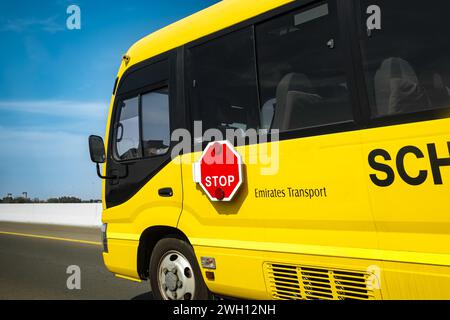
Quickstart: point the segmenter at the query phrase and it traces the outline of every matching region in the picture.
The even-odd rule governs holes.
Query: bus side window
[[[136,159],[141,157],[139,127],[139,97],[136,97],[119,102],[119,110],[120,116],[119,121],[115,126],[116,157],[120,160],[129,160]]]
[[[188,60],[189,72],[191,76],[190,101],[194,121],[202,121],[203,131],[214,128],[221,129],[224,134],[226,129],[238,129],[259,128],[257,85],[254,54],[253,35],[251,28],[246,28],[212,40],[194,47],[188,50]]]
[[[260,24],[256,26],[256,37],[261,108],[261,123],[265,129],[271,128],[286,131],[331,124],[353,120],[352,108],[348,91],[342,53],[342,46],[339,40],[336,7],[336,1],[326,1],[314,6],[300,9]]]
[[[450,8],[450,2],[446,0],[438,0],[427,3],[417,0],[360,0],[360,36],[367,89],[373,118],[399,114],[404,114],[427,110],[450,107],[450,21],[446,16]],[[370,9],[378,6],[377,12]]]

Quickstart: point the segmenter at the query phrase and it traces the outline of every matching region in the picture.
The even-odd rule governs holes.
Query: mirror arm
[[[102,179],[108,180],[123,179],[127,177],[129,173],[128,166],[128,164],[125,165],[126,170],[124,175],[119,177],[120,176],[113,175],[115,176],[103,176],[101,173],[101,171],[99,163],[96,163],[97,175]]]
[[[101,171],[99,163],[96,163],[97,175],[102,179],[109,180],[113,180],[119,178],[116,176],[103,176],[101,173]]]

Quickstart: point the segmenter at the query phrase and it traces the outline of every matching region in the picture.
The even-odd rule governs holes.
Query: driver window
[[[139,123],[139,96],[120,102],[120,117],[119,121],[116,125],[116,147],[117,157],[121,160],[127,160],[136,159],[141,157],[140,146]]]

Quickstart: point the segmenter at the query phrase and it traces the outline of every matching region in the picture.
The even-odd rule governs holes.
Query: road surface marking
[[[39,235],[29,234],[17,233],[0,231],[0,234],[17,236],[35,238],[45,239],[52,240],[69,242],[86,244],[95,245],[101,246],[103,244],[100,242],[88,241],[84,240],[80,240],[64,238],[55,237]]]

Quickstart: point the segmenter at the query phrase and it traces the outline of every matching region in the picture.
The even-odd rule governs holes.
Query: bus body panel
[[[187,235],[196,250],[198,260],[202,256],[215,257],[217,263],[216,280],[207,282],[211,289],[224,294],[245,297],[264,298],[260,280],[263,276],[262,264],[278,256],[277,263],[287,263],[286,256],[294,257],[294,264],[308,256],[310,266],[327,267],[323,262],[329,259],[338,259],[340,263],[328,265],[340,268],[367,270],[374,266],[379,269],[382,295],[391,299],[416,298],[448,298],[450,294],[448,285],[450,268],[449,191],[448,184],[434,186],[426,145],[430,143],[436,143],[440,159],[449,157],[447,143],[450,139],[449,120],[445,119],[308,138],[303,138],[279,142],[280,156],[280,170],[275,176],[262,176],[259,172],[263,166],[246,165],[244,185],[231,203],[213,203],[193,181],[188,161],[183,161],[185,203],[179,226]],[[262,185],[280,189],[301,184],[327,187],[327,199],[263,199],[255,198],[254,189]],[[384,148],[393,155],[392,165],[397,175],[394,185],[384,188],[373,186],[369,174],[383,175],[369,167],[368,154],[376,148]],[[424,160],[405,156],[405,166],[412,175],[424,169],[429,171],[429,182],[421,187],[407,185],[398,175],[394,157],[401,148],[412,144],[424,150]],[[243,156],[255,151],[256,145],[236,148]],[[415,287],[416,294],[404,294],[400,288],[402,283],[406,286]],[[449,178],[450,167],[440,167],[443,179]],[[427,275],[434,279],[426,282]]]
[[[141,236],[146,229],[153,226],[163,226],[176,228],[182,208],[182,195],[181,172],[180,158],[178,156],[168,164],[145,185],[137,194],[124,204],[104,210],[102,218],[103,222],[108,224],[107,231],[109,253],[104,253],[105,263],[109,270],[113,272],[121,275],[139,279],[137,268],[137,251]],[[173,196],[165,198],[158,196],[158,190],[170,186],[173,190]]]
[[[450,267],[434,265],[407,263],[402,263],[386,261],[382,262],[383,278],[383,282],[387,289],[383,295],[383,299],[408,300],[450,300]]]
[[[320,257],[336,257],[347,258],[346,265],[352,265],[350,258],[366,259],[363,270],[374,264],[378,252],[376,233],[367,192],[367,182],[364,176],[365,166],[362,155],[360,132],[355,131],[315,137],[302,138],[266,144],[241,147],[236,148],[245,160],[244,184],[231,203],[212,203],[198,186],[194,183],[188,159],[193,155],[183,155],[183,186],[185,198],[183,211],[178,227],[185,232],[196,250],[197,254],[216,257],[217,267],[217,280],[207,282],[211,289],[233,296],[263,298],[264,284],[256,279],[264,279],[263,263],[277,257],[283,262],[286,255],[297,261],[310,254],[316,265],[322,265]],[[326,196],[319,198],[295,197],[288,188],[297,189],[326,189]],[[258,190],[283,190],[285,196],[275,197],[257,197]],[[271,156],[279,157],[279,164],[248,164],[250,159],[268,160]],[[196,161],[200,154],[195,154],[192,159]],[[248,272],[255,281],[250,281]]]
[[[442,184],[436,184],[433,177],[430,157],[427,145],[431,144],[435,147],[438,158],[450,158],[450,151],[447,144],[450,140],[450,119],[438,120],[372,129],[362,131],[364,154],[366,160],[372,150],[383,149],[389,153],[391,160],[385,160],[379,156],[376,161],[390,166],[395,173],[395,181],[387,187],[380,187],[369,181],[369,193],[381,251],[393,251],[397,253],[383,258],[390,260],[395,259],[399,261],[437,264],[450,266],[450,166],[441,166],[439,170],[442,180]],[[404,181],[399,174],[398,161],[400,162],[400,170],[404,169],[410,177],[418,177],[421,171],[426,172],[426,178],[424,182],[418,185],[412,185]],[[381,179],[385,179],[387,174],[374,170],[366,164],[367,172],[363,175],[368,179],[370,174],[375,174]],[[408,153],[403,157],[399,157],[399,151],[406,147],[412,147],[419,154]],[[409,256],[400,252],[408,252]]]
[[[277,299],[276,290],[274,290],[273,279],[265,272],[265,268],[268,263],[302,267],[319,267],[328,270],[352,270],[362,272],[366,272],[368,266],[374,263],[374,260],[360,259],[350,259],[342,257],[337,257],[321,255],[300,254],[265,251],[235,249],[219,247],[199,246],[194,246],[197,257],[204,256],[215,256],[218,268],[214,270],[215,276],[214,282],[205,278],[205,280],[210,290],[220,295],[248,299]],[[376,280],[380,283],[379,288],[373,291],[374,293],[373,299],[379,299],[386,298],[385,293],[386,287],[383,276]]]
[[[194,244],[204,245],[208,243],[220,246],[262,250],[281,251],[296,253],[315,252],[319,249],[322,255],[348,255],[349,248],[355,248],[355,258],[371,257],[370,249],[377,249],[375,230],[367,193],[367,183],[363,174],[364,168],[361,151],[360,134],[357,130],[352,132],[283,141],[274,144],[239,147],[237,149],[245,159],[260,157],[269,158],[278,146],[279,168],[272,168],[268,165],[245,164],[244,184],[232,202],[222,203],[211,202],[208,198],[193,181],[191,164],[184,159],[183,172],[184,193],[185,199],[184,208],[179,227],[191,237]],[[326,188],[326,197],[314,198],[289,196],[289,188],[295,189],[306,188],[321,189]],[[278,190],[285,192],[283,197],[258,197],[255,193],[262,191]],[[269,170],[278,170],[270,175],[261,174]],[[195,154],[194,160],[198,158],[200,154]],[[353,241],[356,236],[359,242]],[[359,248],[365,249],[357,253]]]
[[[212,281],[204,277],[205,282],[209,289],[216,294],[228,297],[250,299],[266,300],[271,298],[266,288],[265,282],[262,270],[263,262],[266,261],[266,252],[264,251],[238,249],[203,245],[198,246],[194,245],[194,249],[199,265],[201,265],[200,257],[215,257],[218,269],[212,270],[216,278]]]
[[[364,272],[366,268],[375,262],[374,260],[358,259],[317,255],[309,255],[230,249],[216,247],[194,246],[197,257],[204,256],[215,256],[219,267],[215,271],[215,281],[205,280],[210,290],[220,295],[238,297],[248,299],[270,299],[274,298],[270,291],[270,283],[264,275],[264,263],[269,261],[290,265],[315,267],[319,266],[326,269],[357,270]],[[381,270],[378,280],[380,289],[375,291],[375,299],[450,299],[450,292],[448,288],[450,284],[450,267],[421,264],[382,261],[376,261]]]
[[[138,255],[137,256],[139,242],[135,240],[131,240],[108,238],[108,253],[104,252],[103,255],[103,260],[106,267],[109,271],[115,274],[131,278],[137,280],[139,279],[137,268],[137,263],[136,263]]]

